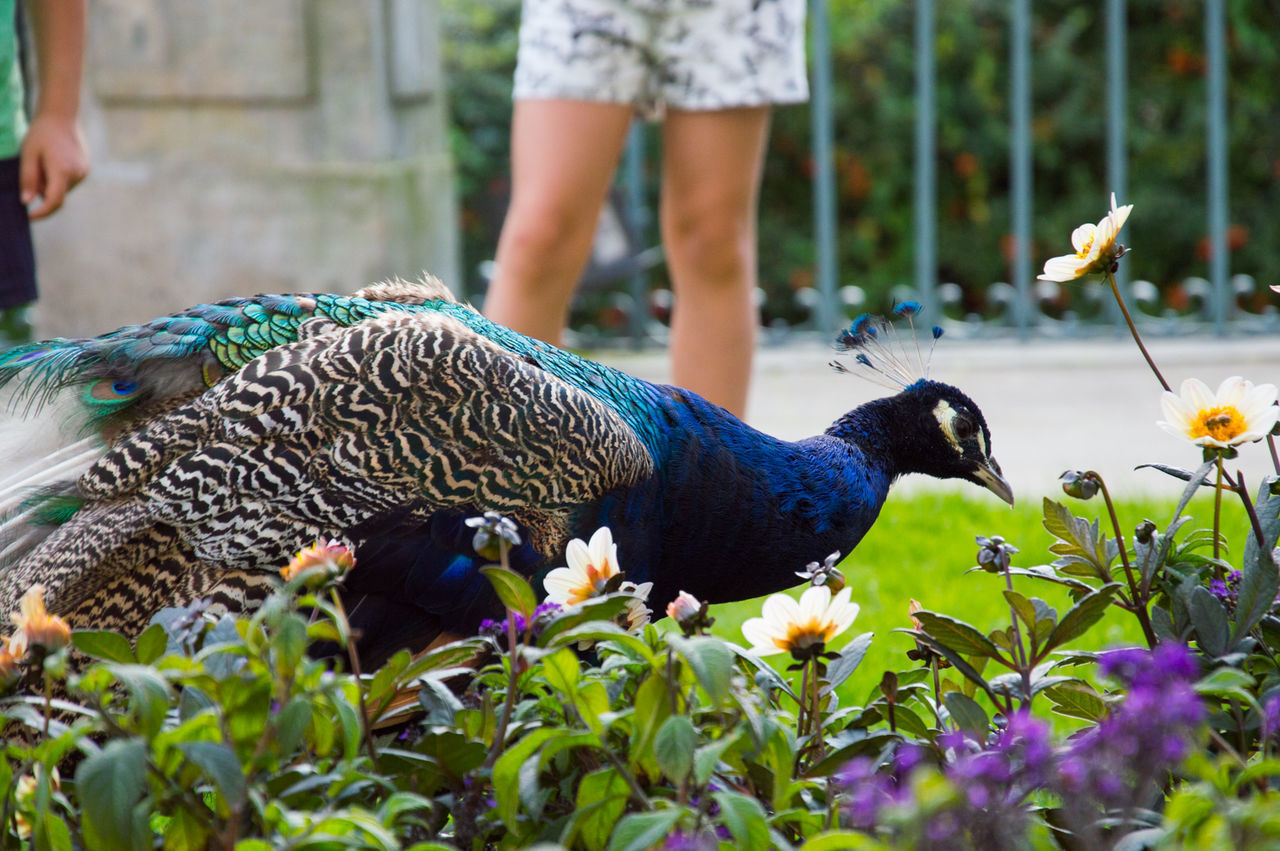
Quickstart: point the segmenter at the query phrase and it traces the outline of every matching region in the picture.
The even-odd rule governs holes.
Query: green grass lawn
[[[885,670],[902,671],[916,666],[905,654],[914,645],[910,637],[893,631],[911,626],[906,609],[912,597],[928,609],[957,617],[986,632],[1009,624],[1009,610],[1002,595],[1004,577],[968,569],[976,564],[975,535],[1000,535],[1020,549],[1013,565],[1027,567],[1050,563],[1055,557],[1047,550],[1053,540],[1042,524],[1042,500],[1027,498],[1011,509],[994,499],[965,493],[919,491],[911,495],[891,496],[871,531],[841,566],[861,611],[851,629],[832,644],[838,650],[851,636],[870,631],[876,635],[863,663],[842,691],[848,701],[860,702],[876,687]],[[1114,608],[1100,623],[1070,646],[1092,650],[1142,643],[1141,631],[1133,617]],[[1177,483],[1171,483],[1169,499],[1117,502],[1117,511],[1126,539],[1138,523],[1148,517],[1163,529],[1172,515],[1179,493]],[[741,622],[760,613],[761,599],[711,607],[717,635],[742,644]],[[1022,594],[1041,597],[1062,615],[1072,604],[1064,589],[1049,582],[1021,579],[1014,584]],[[1245,518],[1239,504],[1224,505],[1223,518],[1229,541],[1243,542]],[[1189,509],[1193,517],[1180,538],[1192,529],[1212,527],[1212,500],[1198,496]],[[1066,503],[1074,514],[1095,517],[1106,508],[1100,496],[1086,503],[1053,493],[1050,498]],[[1112,537],[1109,519],[1101,527]],[[999,672],[990,666],[988,676]],[[782,656],[772,658],[786,665]]]

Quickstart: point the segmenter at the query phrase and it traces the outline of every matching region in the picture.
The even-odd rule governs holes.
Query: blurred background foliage
[[[867,290],[871,310],[885,307],[891,287],[913,283],[914,4],[889,0],[829,0],[833,58],[840,284],[856,284]],[[1207,275],[1204,10],[1202,0],[1128,0],[1129,191],[1119,202],[1137,205],[1124,241],[1134,249],[1128,274],[1157,283],[1171,306],[1178,308],[1183,278]],[[1010,280],[1009,3],[997,0],[936,4],[938,227],[939,281],[960,284],[967,309],[980,310],[987,284]],[[1104,5],[1076,0],[1042,0],[1033,6],[1034,257],[1037,263],[1068,250],[1071,229],[1106,212]],[[455,156],[458,169],[468,293],[477,291],[476,265],[493,256],[507,184],[510,93],[519,19],[519,0],[443,0]],[[1227,4],[1231,272],[1253,274],[1263,286],[1280,280],[1280,110],[1275,109],[1275,81],[1280,75],[1280,0],[1230,0]],[[776,109],[761,205],[760,266],[766,320],[803,320],[792,293],[814,283],[809,109],[797,106]],[[655,205],[659,134],[649,130],[649,202]],[[659,268],[654,286],[667,285]]]

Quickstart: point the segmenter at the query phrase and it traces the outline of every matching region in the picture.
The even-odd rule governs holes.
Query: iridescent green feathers
[[[421,285],[389,284],[368,288],[352,296],[325,294],[264,295],[193,306],[183,312],[88,339],[59,339],[32,344],[0,354],[0,388],[12,386],[11,403],[38,409],[68,386],[81,387],[81,402],[105,418],[155,398],[189,398],[270,349],[297,340],[302,323],[318,317],[346,327],[381,313],[420,309],[434,301],[454,302],[447,289],[433,279]]]

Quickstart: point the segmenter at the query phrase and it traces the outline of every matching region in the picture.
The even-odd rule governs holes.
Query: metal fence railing
[[[1078,334],[1121,327],[1122,319],[1113,301],[1087,285],[1068,311],[1060,310],[1060,288],[1037,280],[1032,249],[1032,0],[1010,0],[1009,109],[1011,221],[1011,282],[995,282],[986,287],[983,315],[963,315],[959,286],[939,280],[937,214],[936,0],[914,0],[915,81],[914,182],[914,287],[900,287],[894,296],[922,301],[933,315],[947,316],[960,332],[1009,334],[1026,339],[1031,333]],[[1224,0],[1204,0],[1206,184],[1209,276],[1188,278],[1177,288],[1180,304],[1164,304],[1157,286],[1145,280],[1129,281],[1122,263],[1116,280],[1140,321],[1156,333],[1226,332],[1228,326],[1247,333],[1280,331],[1280,318],[1272,307],[1257,311],[1259,283],[1247,275],[1231,275],[1228,245],[1228,194],[1226,34]],[[801,328],[829,333],[849,311],[858,309],[864,297],[857,287],[839,285],[835,154],[832,97],[832,60],[827,0],[809,0],[813,190],[814,286],[794,294],[809,314]],[[1128,198],[1127,0],[1104,0],[1106,119],[1105,157],[1108,187],[1122,199]],[[641,189],[642,133],[635,130],[624,162],[623,175],[631,218],[643,229],[649,218]],[[646,281],[637,278],[630,288],[632,339],[646,335]]]

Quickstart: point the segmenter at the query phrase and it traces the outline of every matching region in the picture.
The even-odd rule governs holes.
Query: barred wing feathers
[[[312,538],[344,533],[381,516],[408,515],[425,520],[441,509],[502,510],[516,517],[539,538],[531,543],[542,553],[558,552],[566,541],[568,512],[610,490],[640,482],[653,472],[653,460],[645,445],[614,408],[570,382],[557,378],[446,313],[433,312],[384,314],[345,328],[336,326],[267,352],[199,397],[118,441],[79,481],[88,505],[0,581],[0,599],[15,598],[27,580],[38,575],[55,597],[72,584],[78,598],[134,567],[160,530],[170,529],[199,562],[245,571],[274,567]]]

